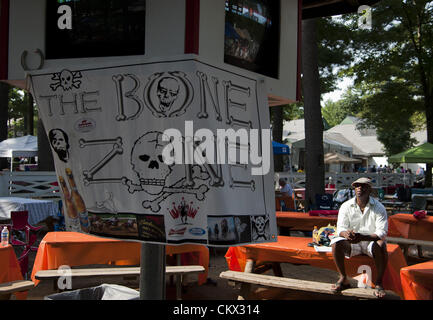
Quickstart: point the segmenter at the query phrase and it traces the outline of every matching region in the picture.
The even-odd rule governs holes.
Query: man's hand
[[[362,241],[362,236],[360,233],[356,233],[352,230],[347,230],[349,231],[344,231],[340,233],[340,237],[341,236],[345,238],[351,243],[357,243],[361,241]]]

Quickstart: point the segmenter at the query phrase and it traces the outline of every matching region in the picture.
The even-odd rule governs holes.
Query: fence
[[[26,171],[24,172],[0,172],[0,196],[6,196],[29,197],[33,198],[50,197],[60,198],[59,188],[55,172]],[[416,176],[413,174],[389,173],[326,173],[324,179],[325,184],[329,182],[329,177],[332,177],[332,184],[335,184],[337,189],[349,188],[352,182],[361,177],[369,177],[372,181],[374,186],[379,187],[384,187],[393,186],[400,184],[412,186]],[[305,173],[279,172],[275,174],[275,188],[278,188],[278,178],[287,178],[287,180],[293,188],[305,188]]]
[[[332,184],[335,184],[336,189],[343,189],[350,188],[352,182],[361,177],[367,177],[371,179],[374,187],[383,187],[394,186],[398,184],[412,186],[416,180],[416,174],[390,173],[326,173],[324,179],[325,184],[329,182],[329,178],[332,177]],[[287,180],[293,188],[305,188],[305,184],[306,178],[304,173],[279,172],[275,174],[275,186],[278,187],[278,182],[279,178],[287,178]]]
[[[57,181],[56,172],[27,171],[23,172],[4,172],[0,172],[0,196],[5,197],[11,197],[44,198],[61,198]]]

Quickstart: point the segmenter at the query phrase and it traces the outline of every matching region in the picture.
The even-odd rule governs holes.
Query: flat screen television
[[[53,59],[118,56],[137,55],[143,55],[145,50],[145,24],[146,0],[47,0],[46,17],[46,58]],[[72,28],[59,28],[58,21],[64,11],[57,11],[62,4],[70,7],[72,19]]]
[[[278,78],[280,43],[280,1],[272,0],[225,0],[225,19],[224,62],[242,68],[274,78]]]

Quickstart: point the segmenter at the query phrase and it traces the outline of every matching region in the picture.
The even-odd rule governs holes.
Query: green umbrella
[[[387,159],[389,163],[433,163],[433,144],[429,143],[424,143],[424,144],[391,156]]]

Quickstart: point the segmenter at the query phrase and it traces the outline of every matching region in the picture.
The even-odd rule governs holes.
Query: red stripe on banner
[[[185,28],[185,54],[199,54],[199,38],[200,16],[200,0],[186,0],[186,5]]]
[[[298,0],[298,27],[297,48],[297,80],[296,97],[296,101],[300,101],[302,98],[302,93],[301,72],[301,58],[302,36],[302,0]]]
[[[8,66],[9,32],[9,0],[0,0],[0,80],[4,80],[8,78]]]

